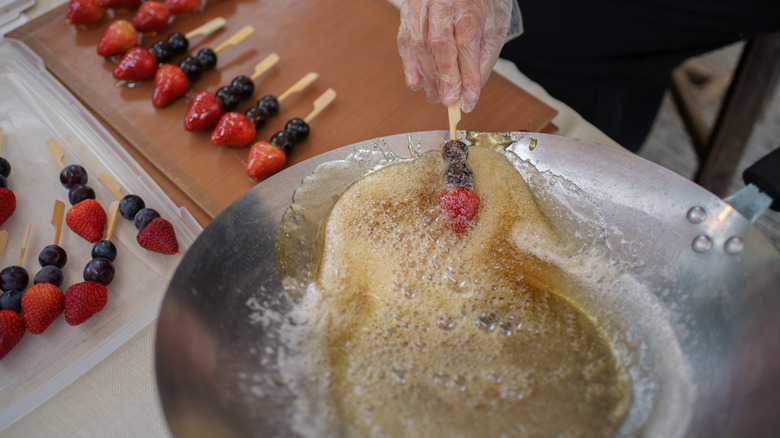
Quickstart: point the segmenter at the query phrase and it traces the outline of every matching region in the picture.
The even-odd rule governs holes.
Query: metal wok
[[[780,391],[780,252],[733,207],[690,181],[630,153],[575,139],[535,133],[513,133],[496,136],[500,141],[511,140],[508,148],[548,177],[565,179],[584,193],[603,226],[605,243],[642,287],[609,296],[587,295],[576,297],[584,309],[618,337],[636,363],[633,372],[634,404],[617,436],[778,436]],[[279,327],[294,304],[285,293],[274,258],[274,242],[277,230],[298,185],[322,163],[340,160],[359,150],[401,155],[440,148],[448,133],[435,131],[397,135],[346,146],[298,164],[261,183],[233,203],[207,227],[185,255],[170,284],[158,320],[156,347],[156,370],[162,406],[175,436],[296,436],[290,423],[292,394],[281,379],[275,358],[279,351]],[[333,196],[346,186],[343,182],[333,182]],[[354,177],[369,168],[359,163]]]

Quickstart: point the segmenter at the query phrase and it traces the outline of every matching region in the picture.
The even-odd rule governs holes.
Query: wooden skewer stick
[[[52,137],[45,142],[50,152],[61,170],[64,169],[63,159],[64,157],[64,153],[56,140]]]
[[[280,104],[293,93],[300,92],[304,90],[312,83],[318,78],[318,74],[314,72],[310,72],[304,76],[300,79],[294,84],[280,95],[277,100]]]
[[[461,113],[458,103],[448,106],[449,129],[450,133],[450,140],[457,140],[457,125],[461,118]]]
[[[109,174],[105,173],[100,173],[98,176],[98,180],[102,183],[120,200],[124,197],[121,192],[121,187]]]
[[[329,88],[319,97],[315,100],[313,104],[314,108],[304,119],[305,122],[308,123],[314,118],[331,103],[335,100],[336,96],[336,92],[331,88]]]
[[[55,229],[55,233],[53,241],[53,245],[59,245],[59,241],[61,236],[62,225],[62,221],[64,213],[65,206],[63,202],[55,199],[52,212],[51,223]]]
[[[213,19],[185,34],[185,38],[188,40],[197,36],[204,35],[208,35],[225,26],[226,22],[226,19],[222,17],[217,17]]]
[[[6,247],[9,236],[9,234],[7,230],[0,230],[0,255],[1,257]]]
[[[26,230],[24,236],[22,245],[17,265],[21,267],[23,263],[23,259],[27,245],[31,227],[31,224],[27,224]]]
[[[217,54],[227,47],[235,45],[239,43],[254,32],[254,27],[247,25],[223,42],[217,46],[213,51]]]
[[[115,199],[110,205],[107,218],[107,223],[108,227],[106,236],[104,240],[111,240],[116,224],[118,213],[119,205],[120,201]]]
[[[4,128],[0,127],[0,156],[2,156],[2,151],[3,133],[3,129]]]
[[[279,55],[275,53],[271,53],[264,59],[255,65],[254,73],[249,77],[253,81],[263,74],[275,65],[279,60]]]

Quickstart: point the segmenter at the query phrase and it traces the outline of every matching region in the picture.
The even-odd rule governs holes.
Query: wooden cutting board
[[[90,30],[79,30],[64,21],[66,5],[57,8],[9,34],[11,38],[20,39],[42,58],[47,68],[93,112],[144,165],[155,167],[150,172],[155,179],[164,177],[206,213],[206,222],[258,182],[248,178],[244,170],[249,148],[214,147],[209,141],[210,131],[193,133],[183,130],[183,118],[191,98],[198,90],[214,92],[240,74],[250,75],[256,63],[274,51],[281,57],[273,69],[255,81],[256,91],[252,99],[241,103],[237,109],[242,112],[265,94],[279,95],[307,72],[316,71],[320,76],[308,90],[284,100],[280,113],[259,130],[256,139],[267,140],[292,117],[303,117],[311,111],[313,100],[329,87],[335,89],[338,95],[334,103],[312,121],[310,138],[297,146],[287,159],[291,165],[326,151],[368,139],[406,132],[448,129],[447,111],[443,106],[428,104],[423,92],[411,92],[405,85],[396,39],[399,22],[398,10],[385,0],[288,0],[284,1],[210,0],[201,14],[175,20],[167,31],[155,37],[144,37],[142,44],[144,48],[174,32],[187,32],[217,16],[226,17],[227,27],[207,37],[194,37],[190,44],[192,54],[203,47],[214,47],[245,25],[253,25],[256,31],[239,45],[227,48],[220,53],[216,69],[208,71],[195,83],[187,95],[166,108],[157,109],[151,104],[152,82],[146,81],[133,88],[118,86],[112,76],[115,63],[96,54],[95,48],[108,22]],[[472,113],[464,114],[458,128],[487,131],[546,130],[556,111],[498,75],[494,74],[488,81],[478,105]],[[132,19],[131,12],[116,16]]]

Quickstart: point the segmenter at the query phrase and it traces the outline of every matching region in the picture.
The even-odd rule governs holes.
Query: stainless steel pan
[[[692,182],[632,154],[596,144],[558,136],[530,133],[497,136],[500,141],[511,140],[509,148],[553,182],[559,178],[578,186],[604,227],[606,244],[642,285],[617,296],[582,295],[580,305],[619,337],[623,348],[631,349],[636,366],[632,376],[635,401],[619,436],[780,436],[780,300],[780,252],[737,210]],[[169,286],[159,317],[156,347],[156,371],[163,408],[175,436],[295,436],[289,422],[292,393],[282,382],[275,357],[280,352],[278,328],[293,304],[284,292],[274,258],[274,238],[298,184],[322,163],[341,160],[359,150],[406,155],[440,147],[448,133],[436,131],[391,136],[343,147],[289,168],[253,188],[224,211],[204,231],[184,257]],[[357,160],[355,178],[372,162]],[[334,197],[346,184],[337,180],[331,190]]]

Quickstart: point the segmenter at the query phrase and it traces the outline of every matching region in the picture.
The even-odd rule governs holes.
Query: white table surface
[[[94,367],[1,433],[2,437],[32,437],[55,436],[80,437],[167,437],[171,435],[162,411],[157,389],[154,368],[154,344],[156,324],[152,323]],[[509,62],[500,59],[495,71],[557,110],[558,114],[552,121],[559,129],[557,134],[582,139],[616,147],[621,147],[564,104],[548,95],[544,89],[524,76]],[[63,3],[63,0],[37,0],[35,5],[23,13],[22,22],[36,17]],[[388,0],[397,5],[400,0]]]

